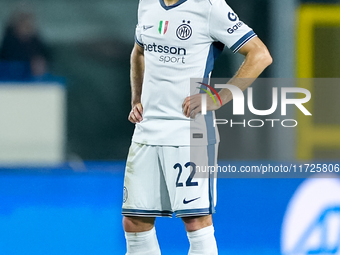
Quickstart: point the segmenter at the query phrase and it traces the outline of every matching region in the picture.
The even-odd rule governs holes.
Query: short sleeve
[[[243,46],[249,41],[256,36],[253,30],[243,22],[239,20],[237,14],[228,6],[224,0],[217,0],[213,2],[211,10],[209,24],[209,29],[210,35],[213,40],[222,42],[235,53]]]
[[[143,28],[140,24],[141,22],[142,10],[143,6],[142,4],[142,0],[139,1],[138,10],[138,24],[136,25],[135,34],[135,40],[138,45],[142,47],[143,47],[143,43],[141,34],[143,30]]]
[[[135,40],[138,45],[142,47],[143,47],[142,36],[141,38],[142,27],[139,25],[136,26],[135,35]]]

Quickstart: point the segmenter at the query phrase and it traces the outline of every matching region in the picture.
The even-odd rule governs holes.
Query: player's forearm
[[[131,68],[130,72],[131,88],[131,101],[132,107],[137,104],[141,102],[141,98],[142,88],[144,73],[144,55],[140,48],[136,48],[140,46],[135,46],[131,54]]]
[[[243,91],[249,87],[253,82],[265,69],[267,67],[272,63],[272,59],[269,52],[266,47],[262,45],[258,48],[256,44],[252,49],[246,52],[240,52],[246,55],[245,60],[235,75],[228,83],[229,84],[234,85],[238,87]],[[219,92],[223,105],[227,103],[232,100],[232,93],[227,89],[223,89]]]

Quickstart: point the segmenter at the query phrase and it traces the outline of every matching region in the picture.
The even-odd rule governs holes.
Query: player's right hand
[[[143,119],[142,115],[143,113],[143,108],[141,103],[138,103],[132,107],[132,109],[129,114],[128,119],[131,122],[135,124],[136,123],[140,123]]]

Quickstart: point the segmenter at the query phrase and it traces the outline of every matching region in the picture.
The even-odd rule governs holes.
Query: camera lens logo
[[[213,95],[208,89],[209,88],[217,97],[218,98],[221,105],[222,107],[222,102],[220,97],[216,90],[212,87],[209,85],[204,83],[198,82],[200,84],[207,87],[207,89],[205,89],[201,87],[196,87],[207,94],[205,94],[202,95],[202,108],[201,113],[202,115],[206,115],[207,113],[207,102],[206,95],[208,94],[213,100],[216,106],[217,106],[217,103]]]
[[[190,21],[187,21],[183,20],[183,24],[178,27],[176,33],[177,37],[181,40],[186,40],[190,38],[192,34],[192,29],[189,24],[190,24]]]
[[[229,20],[233,22],[235,22],[237,19],[237,15],[235,13],[229,12],[228,15]]]

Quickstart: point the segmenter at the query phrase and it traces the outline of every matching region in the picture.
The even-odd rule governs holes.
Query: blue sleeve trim
[[[250,40],[254,37],[257,36],[252,29],[251,31],[246,34],[240,39],[231,47],[230,48],[233,52],[234,53],[235,53]]]
[[[136,36],[135,35],[135,40],[138,45],[142,47],[144,47],[144,45],[140,42],[138,40]]]

